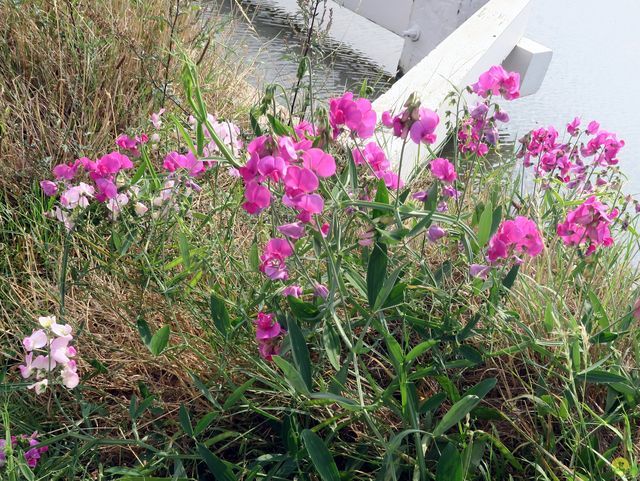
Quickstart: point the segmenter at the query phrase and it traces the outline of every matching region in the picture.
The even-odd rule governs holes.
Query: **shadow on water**
[[[254,0],[209,0],[204,4],[208,10],[218,12],[233,22],[230,37],[231,44],[248,64],[253,64],[255,77],[247,80],[258,89],[269,83],[278,83],[288,90],[295,84],[299,57],[305,34],[301,28],[301,16],[293,17],[276,8]],[[313,94],[316,98],[325,100],[333,96],[340,95],[347,90],[358,91],[364,80],[373,88],[374,97],[384,92],[393,81],[381,68],[350,49],[326,40],[320,47],[313,49],[312,64],[312,82]]]

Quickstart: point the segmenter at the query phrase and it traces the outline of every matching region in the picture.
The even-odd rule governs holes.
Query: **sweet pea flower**
[[[44,379],[27,386],[28,389],[34,389],[36,394],[38,395],[44,392],[46,389],[49,383],[47,379]]]
[[[270,361],[272,360],[272,356],[280,353],[280,341],[284,331],[278,322],[275,318],[275,314],[271,313],[267,314],[268,313],[259,312],[256,320],[254,321],[256,326],[256,340],[258,344],[260,354],[265,360]]]
[[[43,316],[38,318],[39,323],[43,328],[48,329],[54,324],[56,324],[56,320],[57,320],[56,316]]]
[[[376,112],[372,109],[371,102],[362,98],[354,100],[354,96],[352,92],[346,92],[342,97],[330,99],[329,120],[330,124],[333,129],[333,135],[334,139],[338,137],[342,126],[345,126],[349,129],[356,135],[364,139],[371,137],[374,131],[377,119]]]
[[[95,191],[93,187],[81,181],[78,185],[69,188],[60,195],[60,204],[67,209],[73,209],[77,207],[84,208],[88,207],[90,198],[94,196]]]
[[[40,182],[40,186],[43,192],[46,196],[50,197],[56,194],[58,190],[58,188],[57,184],[51,181],[47,180],[44,180]]]
[[[180,154],[176,151],[168,153],[163,162],[163,166],[168,172],[173,172],[180,168],[187,170],[189,176],[196,177],[204,173],[206,168],[204,163],[196,158],[194,154],[190,151],[185,155]]]
[[[165,108],[161,108],[158,112],[152,113],[150,117],[150,121],[154,127],[154,128],[158,129],[160,128],[162,124],[161,117],[164,112],[165,112]]]
[[[591,121],[588,125],[586,130],[587,134],[592,135],[593,135],[599,131],[600,125],[597,121]]]
[[[581,121],[579,117],[575,117],[573,121],[567,124],[567,131],[571,136],[575,136],[578,134]]]
[[[268,188],[255,181],[250,181],[245,188],[245,196],[246,202],[242,204],[243,209],[248,213],[254,215],[259,213],[270,205],[271,199],[271,194]]]
[[[323,299],[327,299],[329,292],[328,288],[325,285],[321,284],[315,284],[314,289],[314,295]]]
[[[428,192],[426,191],[419,191],[412,194],[412,197],[417,200],[422,202],[426,202],[428,199]]]
[[[414,122],[410,129],[410,138],[417,144],[424,143],[428,145],[434,143],[436,139],[435,131],[439,123],[439,116],[432,110],[425,108],[419,108],[418,112],[419,116],[418,120]]]
[[[471,264],[469,269],[469,273],[471,277],[478,278],[486,280],[491,269],[491,266],[479,264]]]
[[[285,239],[273,238],[266,245],[260,259],[262,261],[259,267],[261,271],[271,280],[284,280],[288,279],[288,272],[285,260],[293,254],[293,249],[289,241]]]
[[[40,329],[35,331],[29,336],[23,339],[23,345],[26,351],[30,352],[31,351],[42,348],[47,345],[48,337],[44,330]]]
[[[544,247],[541,235],[534,221],[522,216],[518,216],[513,220],[506,220],[501,223],[496,233],[490,240],[487,255],[488,259],[492,262],[496,262],[502,259],[506,259],[511,256],[516,256],[520,254],[526,254],[534,257],[540,254]]]
[[[301,222],[295,222],[293,223],[285,224],[278,227],[277,226],[277,230],[286,236],[293,239],[298,239],[302,238],[305,234],[305,225]]]
[[[304,167],[313,171],[318,176],[322,178],[333,176],[336,171],[336,164],[334,159],[331,155],[326,153],[322,150],[317,148],[311,148],[302,154],[303,162]]]
[[[301,286],[297,285],[289,285],[284,288],[281,292],[282,296],[286,297],[291,296],[296,298],[300,298],[302,296],[303,292]]]
[[[564,244],[570,246],[579,246],[587,243],[587,248],[586,255],[591,255],[598,246],[608,247],[614,243],[609,227],[619,212],[615,209],[608,213],[607,207],[598,200],[595,196],[591,196],[575,209],[568,212],[564,222],[557,226],[557,233],[562,239]]]
[[[75,176],[78,168],[80,164],[76,162],[72,164],[59,164],[53,168],[52,172],[55,178],[59,180],[72,180]]]
[[[434,224],[429,227],[427,234],[430,241],[435,243],[436,242],[447,235],[447,232],[442,228],[441,227]]]
[[[489,94],[500,95],[506,100],[512,100],[519,97],[520,77],[517,72],[506,72],[502,66],[498,65],[492,67],[487,71],[480,75],[478,82],[472,85],[472,90],[480,96],[486,98]]]
[[[436,158],[430,162],[429,166],[432,173],[435,177],[441,180],[446,183],[451,183],[456,180],[457,176],[453,164],[446,159],[442,158]]]
[[[137,202],[134,206],[134,210],[137,216],[141,217],[147,212],[149,208],[144,204],[141,202]]]
[[[318,189],[319,185],[319,181],[315,173],[307,167],[299,167],[294,165],[289,167],[284,178],[284,183],[288,196],[294,196],[305,193],[311,193]]]

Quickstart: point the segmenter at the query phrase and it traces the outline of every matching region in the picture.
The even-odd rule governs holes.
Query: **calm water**
[[[640,96],[635,90],[635,81],[640,75],[640,0],[535,0],[532,16],[529,21],[528,36],[553,49],[555,55],[539,93],[510,103],[508,109],[512,119],[510,129],[513,135],[521,134],[539,125],[554,125],[560,128],[575,116],[580,116],[584,123],[597,118],[603,128],[617,133],[627,143],[621,154],[621,166],[631,179],[625,191],[640,195]],[[261,78],[255,80],[256,84],[277,81],[287,88],[293,84],[297,66],[291,51],[299,51],[300,37],[290,22],[269,9],[253,7],[251,1],[241,0],[248,16],[253,19],[253,30],[240,20],[236,23],[233,38],[250,59],[257,61]],[[365,77],[381,92],[389,80],[376,66],[350,52],[330,46],[323,56],[315,59],[316,69],[314,88],[319,96],[325,98],[348,89],[356,89]],[[238,18],[235,0],[212,0],[217,8]],[[375,32],[360,32],[360,35],[375,35]]]

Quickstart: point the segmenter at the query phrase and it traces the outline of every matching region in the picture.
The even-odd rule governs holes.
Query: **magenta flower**
[[[291,296],[296,298],[300,298],[302,296],[303,292],[301,286],[297,285],[289,285],[284,288],[281,292],[282,296],[287,297],[287,296]]]
[[[271,201],[271,194],[268,188],[254,181],[250,181],[246,186],[244,195],[245,195],[246,202],[242,204],[243,209],[250,214],[254,215],[257,214],[269,206]]]
[[[286,190],[288,196],[293,197],[302,194],[314,192],[319,186],[319,180],[311,169],[295,166],[290,166],[287,170],[287,172],[284,178],[284,183]]]
[[[294,239],[298,239],[302,238],[305,234],[305,225],[301,222],[295,222],[293,223],[285,224],[278,227],[277,228],[278,231],[288,237]]]
[[[573,121],[567,124],[567,131],[571,136],[575,136],[578,134],[581,121],[579,117],[575,117]]]
[[[285,161],[282,157],[266,156],[259,159],[257,163],[257,170],[260,175],[267,177],[276,182],[285,177],[286,167]]]
[[[428,230],[427,234],[430,241],[435,243],[436,242],[447,235],[447,233],[444,229],[439,226],[435,225],[431,225],[429,229]]]
[[[593,135],[599,131],[600,125],[597,121],[591,121],[588,125],[586,130],[587,134],[592,135]]]
[[[432,110],[425,108],[419,108],[419,119],[412,124],[410,130],[410,138],[417,144],[423,143],[428,144],[433,144],[436,139],[435,131],[439,123],[439,116]]]
[[[446,183],[451,183],[456,180],[457,176],[453,164],[446,159],[442,158],[436,158],[431,161],[429,165],[431,171],[433,176],[441,180]]]
[[[58,189],[57,184],[51,181],[47,180],[44,180],[40,182],[40,186],[46,196],[52,196],[56,194]]]
[[[261,271],[271,280],[284,280],[288,279],[288,272],[285,260],[293,254],[293,250],[289,241],[285,239],[273,238],[267,243],[260,258],[262,262],[259,267]]]
[[[495,262],[501,259],[506,259],[511,256],[517,256],[521,254],[526,254],[534,257],[540,254],[544,247],[541,235],[534,221],[522,216],[518,216],[513,220],[506,220],[501,223],[495,235],[491,238],[487,252],[487,257],[491,262]]]
[[[615,209],[610,212],[607,211],[607,207],[598,200],[595,196],[591,196],[575,209],[568,212],[565,221],[557,226],[557,234],[562,238],[564,245],[574,246],[587,245],[586,255],[590,255],[595,251],[598,246],[602,246],[607,247],[613,244],[609,227],[619,212]]]
[[[265,360],[270,361],[272,360],[272,356],[280,353],[280,341],[284,331],[275,318],[275,314],[272,313],[268,314],[260,312],[256,320],[254,321],[256,326],[256,341],[257,339],[260,354]]]
[[[168,172],[173,172],[181,168],[187,170],[188,175],[192,177],[196,177],[204,173],[206,168],[204,162],[198,160],[192,152],[190,151],[185,155],[180,154],[176,151],[168,153],[163,162],[163,166]]]
[[[52,172],[55,178],[59,180],[72,180],[75,176],[78,168],[80,164],[77,161],[73,164],[59,164],[53,168]]]
[[[334,158],[320,149],[316,148],[312,148],[302,154],[303,162],[304,167],[313,171],[320,177],[323,178],[329,177],[335,174],[336,170],[336,164]]]
[[[502,66],[497,65],[492,67],[487,71],[480,75],[478,82],[472,85],[473,91],[480,96],[486,98],[489,94],[500,95],[507,100],[512,100],[519,97],[520,75],[516,72],[506,72]]]
[[[336,98],[330,99],[329,121],[333,129],[333,134],[334,140],[339,134],[342,126],[345,126],[358,136],[364,139],[371,137],[374,131],[377,119],[376,113],[372,108],[370,101],[361,98],[354,101],[354,96],[352,92],[347,92],[340,98]]]
[[[413,198],[419,201],[426,202],[428,199],[428,192],[426,191],[420,191],[413,194],[412,195]]]
[[[154,128],[158,129],[160,128],[162,124],[161,117],[165,110],[164,108],[161,108],[158,112],[152,113],[150,117],[150,121],[154,127]]]
[[[314,289],[314,295],[323,299],[327,299],[329,292],[328,288],[325,285],[321,284],[315,284]]]
[[[471,277],[478,278],[486,280],[491,269],[491,266],[478,264],[471,264],[470,266],[469,273]]]

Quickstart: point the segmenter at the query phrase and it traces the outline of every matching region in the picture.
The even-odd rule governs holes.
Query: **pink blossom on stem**
[[[453,164],[446,159],[442,158],[436,158],[430,162],[429,166],[432,173],[435,177],[447,183],[451,183],[456,180],[457,176]]]
[[[487,252],[488,259],[493,262],[522,254],[526,254],[532,257],[539,255],[542,251],[544,247],[541,235],[535,222],[523,216],[519,216],[512,220],[506,220],[501,223],[496,233],[490,240]]]
[[[284,280],[288,279],[288,272],[285,260],[293,254],[293,249],[289,241],[285,239],[274,238],[268,241],[260,258],[261,262],[259,268],[270,280]]]

